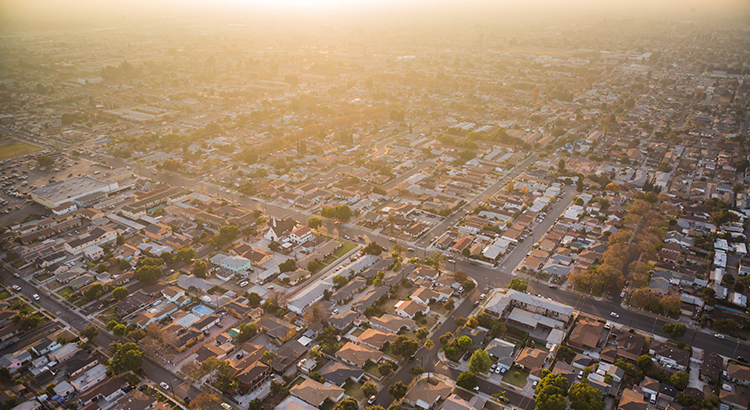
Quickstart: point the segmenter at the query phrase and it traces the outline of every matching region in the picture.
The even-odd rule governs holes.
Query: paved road
[[[59,319],[67,323],[73,328],[79,331],[93,323],[39,289],[21,279],[16,278],[4,267],[0,267],[0,275],[4,283],[11,285],[19,285],[22,289],[20,293],[26,296],[31,300],[31,295],[35,293],[40,296],[40,301],[36,302],[41,306]],[[182,385],[185,381],[145,355],[142,368],[146,376],[153,381],[158,383],[164,381],[174,388]],[[112,342],[117,340],[117,338],[101,330],[96,339],[96,343],[106,349]],[[191,385],[187,390],[187,396],[194,398],[201,392]],[[177,390],[181,392],[186,388],[182,387]]]

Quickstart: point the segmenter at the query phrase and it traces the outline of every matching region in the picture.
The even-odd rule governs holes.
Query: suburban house
[[[453,387],[438,379],[433,379],[429,383],[426,377],[416,382],[416,383],[402,400],[408,405],[425,410],[431,409],[436,403],[445,398],[449,397],[453,390]]]
[[[296,327],[288,322],[274,317],[269,317],[262,323],[262,327],[275,343],[280,345],[288,341],[296,335],[297,331]]]
[[[313,238],[313,232],[309,227],[305,226],[300,226],[293,230],[289,235],[289,239],[295,243],[300,244],[304,243]]]
[[[421,304],[411,300],[406,301],[400,301],[395,304],[395,310],[397,314],[402,317],[410,319],[414,319],[417,314],[420,313],[423,315],[429,314],[430,310],[429,306]]]
[[[337,386],[327,386],[310,378],[306,378],[302,383],[291,388],[290,393],[308,403],[319,408],[328,400],[332,403],[337,403],[345,397],[344,389]]]
[[[649,349],[649,353],[660,363],[668,368],[672,368],[683,371],[688,369],[690,362],[690,353],[684,350],[673,347],[665,342],[656,341],[652,343]]]
[[[363,344],[359,344],[351,342],[347,342],[344,346],[335,353],[335,356],[344,362],[348,363],[361,368],[369,361],[373,363],[378,363],[383,357],[383,353],[379,350],[373,348]]]

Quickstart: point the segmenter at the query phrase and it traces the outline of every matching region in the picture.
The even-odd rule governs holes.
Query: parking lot
[[[28,195],[33,189],[58,181],[78,176],[87,175],[101,179],[107,179],[113,171],[106,167],[83,158],[77,159],[63,157],[58,159],[51,169],[44,169],[40,167],[35,159],[25,158],[19,158],[8,160],[0,164],[0,204],[5,204],[0,206],[0,225],[9,225],[24,221],[29,214],[42,215],[45,211],[44,207],[31,201]]]

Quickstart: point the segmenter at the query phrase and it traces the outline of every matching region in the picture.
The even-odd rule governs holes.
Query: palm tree
[[[431,351],[434,346],[434,342],[430,339],[427,339],[425,342],[424,347],[429,351],[427,352]],[[430,372],[428,372],[428,383],[430,383]]]

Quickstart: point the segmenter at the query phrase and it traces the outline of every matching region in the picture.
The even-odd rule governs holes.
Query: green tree
[[[249,306],[254,307],[259,307],[262,299],[258,293],[256,292],[252,292],[247,295],[247,297]]]
[[[297,268],[296,262],[294,259],[290,258],[285,261],[279,264],[279,269],[281,273],[290,272],[295,271]]]
[[[205,261],[200,259],[197,259],[194,264],[192,271],[192,274],[197,277],[201,278],[205,278],[206,277],[207,265]]]
[[[365,397],[368,398],[377,394],[378,390],[377,391],[377,387],[373,382],[369,381],[367,381],[362,385],[361,389],[364,394]]]
[[[50,167],[55,164],[54,163],[54,159],[46,155],[41,155],[36,158],[37,163],[39,167]]]
[[[134,274],[136,279],[144,283],[150,283],[162,276],[162,270],[161,266],[153,265],[142,265],[144,266],[137,267]]]
[[[389,375],[394,369],[394,364],[393,362],[389,360],[384,360],[378,367],[378,372],[384,377]]]
[[[99,283],[94,283],[87,288],[83,293],[86,298],[90,301],[97,299],[103,293],[105,289],[103,284]]]
[[[128,296],[129,294],[129,290],[125,287],[121,286],[116,288],[112,291],[112,297],[116,300],[122,300]]]
[[[688,373],[684,371],[678,371],[674,373],[670,378],[670,382],[676,387],[680,390],[684,390],[687,386],[689,382],[690,378]]]
[[[649,369],[653,364],[652,358],[649,355],[646,354],[639,356],[636,362],[637,365],[640,369],[645,370]]]
[[[469,365],[469,370],[476,374],[479,373],[486,373],[490,368],[493,362],[489,355],[486,351],[482,349],[478,349],[472,354]]]
[[[686,331],[686,327],[684,324],[674,323],[666,323],[663,327],[664,332],[668,334],[672,339],[678,339],[685,335]]]
[[[461,337],[457,339],[456,343],[459,348],[465,350],[469,348],[470,347],[472,343],[472,339],[468,336],[461,336]]]
[[[469,320],[464,317],[458,317],[454,319],[454,324],[459,328],[463,326],[464,326],[467,322]]]
[[[450,342],[453,337],[453,334],[450,332],[446,332],[446,333],[439,337],[438,340],[441,345],[446,345]]]
[[[510,289],[512,289],[520,292],[524,292],[527,290],[528,286],[524,281],[518,278],[512,278],[508,287]]]
[[[359,406],[357,400],[351,397],[347,397],[338,402],[333,408],[335,410],[359,410]]]
[[[125,239],[124,236],[120,235],[117,235],[116,240],[116,244],[119,246],[124,244],[125,243]]]
[[[112,374],[117,375],[129,371],[137,371],[141,366],[143,361],[142,352],[136,344],[131,342],[123,344],[114,341],[110,346],[109,352],[111,356],[109,363],[108,369]]]
[[[252,322],[252,323],[240,325],[240,331],[236,338],[238,343],[243,343],[248,340],[256,334],[258,330],[258,326],[256,322]]]
[[[456,381],[457,385],[468,390],[474,389],[477,385],[477,378],[475,374],[470,371],[463,371],[458,377]]]
[[[307,226],[312,229],[317,229],[321,227],[323,223],[322,219],[319,217],[310,217],[307,222]]]
[[[570,407],[575,410],[604,410],[605,404],[600,391],[586,383],[575,383],[570,389],[568,396],[570,403]]]
[[[569,384],[565,376],[549,373],[537,384],[536,391],[537,395],[536,402],[536,410],[565,410],[566,406],[566,397],[568,393]]]
[[[99,328],[93,325],[88,325],[90,326],[86,326],[80,333],[80,336],[86,337],[85,338],[90,341],[93,341],[95,337],[99,334]]]
[[[421,340],[426,338],[429,334],[429,329],[426,328],[428,327],[420,327],[416,332],[415,334],[417,338],[417,339]]]
[[[104,263],[99,263],[96,268],[97,273],[102,273],[106,271],[107,269],[107,265]]]
[[[402,381],[398,381],[390,386],[388,390],[389,394],[397,401],[404,397],[408,390],[408,386],[401,382]]]
[[[381,246],[374,242],[371,242],[364,247],[363,248],[361,252],[365,254],[375,255],[376,256],[381,254],[383,250]]]
[[[183,247],[178,250],[175,255],[174,259],[178,262],[190,263],[190,261],[194,258],[196,253],[194,248],[187,247]]]
[[[719,332],[728,334],[732,334],[736,331],[738,326],[736,320],[729,318],[727,319],[721,319],[714,321],[714,326]]]
[[[115,336],[124,336],[127,330],[127,326],[123,324],[119,324],[113,328],[112,331]]]
[[[561,172],[565,171],[566,163],[565,159],[561,158],[558,162],[558,170]]]
[[[413,356],[419,348],[419,343],[415,340],[405,335],[399,335],[391,344],[390,346],[393,353],[403,358],[407,358]]]
[[[333,279],[333,283],[339,288],[343,286],[347,283],[348,283],[348,279],[346,276],[342,275],[335,275]]]
[[[418,365],[414,366],[409,369],[409,373],[413,376],[417,376],[423,374],[425,370],[424,369],[422,366],[421,366]]]

